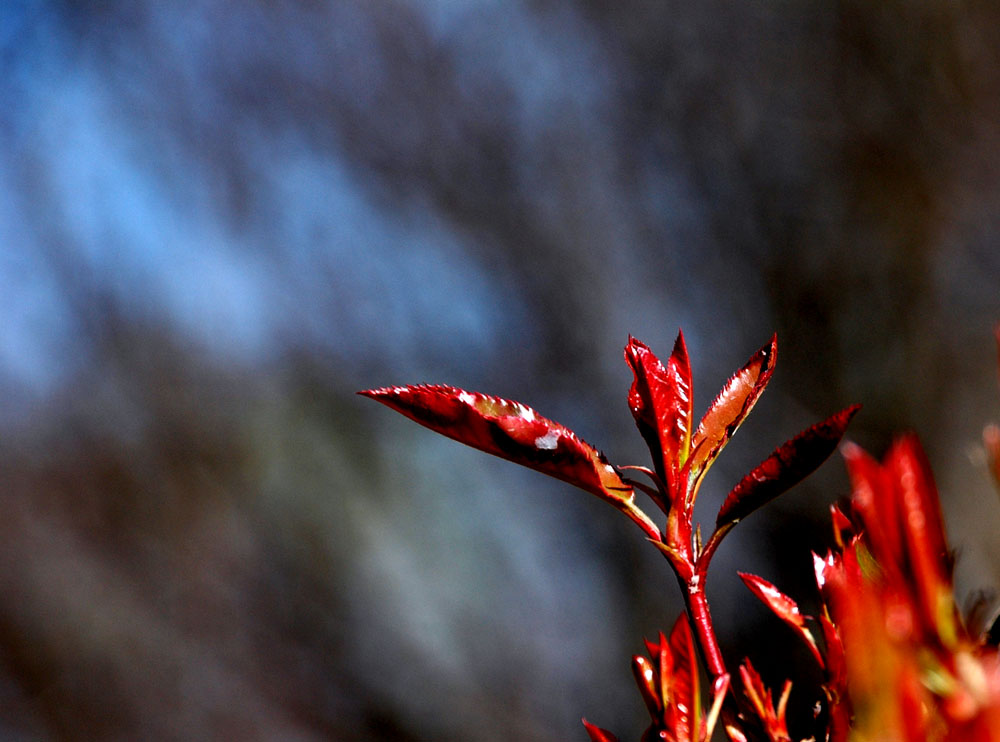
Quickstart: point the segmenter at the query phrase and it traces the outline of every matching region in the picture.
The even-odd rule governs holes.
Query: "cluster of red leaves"
[[[856,446],[848,444],[843,450],[852,484],[852,494],[846,514],[834,506],[832,513],[838,549],[814,560],[816,575],[827,613],[837,633],[828,639],[828,655],[835,655],[837,667],[827,684],[835,740],[846,739],[849,719],[852,739],[947,740],[977,742],[1000,740],[1000,653],[967,630],[953,598],[952,561],[945,535],[936,488],[926,459],[915,436],[898,439],[880,464]]]
[[[629,408],[653,458],[653,468],[616,465],[564,426],[547,419],[521,403],[445,386],[400,386],[360,392],[434,430],[479,449],[562,479],[605,500],[632,520],[668,560],[681,586],[687,610],[667,637],[646,644],[650,656],[635,655],[632,669],[652,720],[642,742],[707,742],[720,719],[730,741],[791,742],[785,716],[792,684],[787,680],[776,703],[748,659],[740,665],[737,679],[731,675],[719,649],[705,593],[708,566],[722,539],[738,522],[806,477],[834,451],[858,406],[852,406],[811,427],[780,446],[735,486],[720,507],[713,531],[706,541],[693,519],[695,501],[706,472],[757,401],[773,373],[777,349],[774,337],[732,376],[695,427],[690,364],[682,333],[665,365],[642,343],[630,337],[624,356],[635,376],[628,395]],[[1000,669],[997,652],[967,632],[953,601],[951,569],[936,490],[920,446],[913,437],[899,440],[881,465],[854,445],[844,447],[853,490],[848,509],[832,508],[837,549],[814,560],[823,606],[818,617],[802,615],[796,602],[759,576],[740,574],[747,587],[804,640],[824,675],[825,740],[1000,740]],[[702,707],[696,641],[712,683],[712,701],[707,711]],[[636,504],[636,490],[646,493],[666,518],[662,528]],[[592,742],[617,742],[610,732],[583,721]],[[1000,482],[1000,434],[991,458]],[[628,478],[628,470],[646,475],[649,485]]]
[[[729,675],[723,675],[714,682],[712,705],[707,713],[703,713],[700,689],[700,673],[689,622],[683,614],[675,623],[669,641],[661,632],[658,642],[645,642],[649,656],[637,655],[633,657],[633,671],[635,679],[653,722],[643,737],[643,742],[651,742],[658,739],[687,740],[705,742],[711,739],[729,686]],[[583,722],[593,742],[617,742],[612,733],[591,724],[585,718]]]

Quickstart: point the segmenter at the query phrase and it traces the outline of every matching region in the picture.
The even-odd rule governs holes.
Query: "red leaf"
[[[806,625],[804,617],[795,601],[780,591],[771,583],[756,575],[739,572],[739,575],[749,589],[780,618],[792,627],[807,644],[820,666],[824,667],[824,662],[812,633]]]
[[[833,623],[825,606],[818,618],[823,634],[826,653],[826,679],[823,685],[829,708],[830,742],[842,742],[847,739],[850,723],[850,711],[848,697],[846,662],[844,646],[838,629]],[[814,553],[814,559],[818,558]]]
[[[716,723],[720,715],[724,699],[730,684],[730,676],[728,673],[720,676],[713,682],[713,703],[708,713],[702,722],[702,726],[699,735],[699,741],[707,742],[712,739]]]
[[[679,332],[673,351],[665,367],[647,346],[631,336],[625,349],[625,359],[634,372],[634,380],[629,392],[629,405],[637,425],[651,452],[657,472],[672,492],[679,471],[689,455],[693,412],[691,369],[683,334]]]
[[[911,594],[925,628],[948,646],[952,645],[961,629],[955,614],[951,580],[952,562],[947,545],[937,492],[928,462],[916,437],[911,435],[897,440],[890,449],[881,465],[856,446],[844,446],[844,453],[852,483],[852,508],[863,524],[866,542],[889,583],[897,590]]]
[[[703,417],[691,440],[692,450],[690,468],[692,475],[703,474],[708,468],[751,410],[772,376],[777,356],[776,334],[768,344],[759,349],[739,371],[731,377],[715,399]]]
[[[633,658],[633,670],[636,680],[653,720],[651,729],[668,733],[670,739],[679,742],[699,742],[699,735],[702,727],[698,667],[690,625],[686,614],[681,614],[675,623],[668,640],[661,632],[658,642],[645,641],[652,662],[639,654]]]
[[[838,547],[843,549],[846,542],[844,537],[846,533],[849,540],[854,534],[854,526],[850,520],[836,504],[831,504],[830,509],[835,542]]]
[[[659,680],[659,672],[657,668],[657,663],[642,655],[634,655],[632,664],[633,674],[647,708],[654,720],[661,718],[663,703]],[[658,647],[654,657],[658,658],[659,652]],[[651,655],[654,650],[650,649]]]
[[[807,429],[775,450],[768,458],[742,479],[729,494],[721,507],[717,518],[716,527],[734,524],[796,484],[816,469],[832,452],[843,435],[850,420],[860,407],[854,405]]]
[[[952,596],[951,565],[937,491],[928,462],[916,437],[911,435],[900,439],[890,450],[886,461],[892,472],[892,479],[898,486],[899,515],[911,572],[920,598],[925,619],[947,645],[954,641],[957,628]]]
[[[584,718],[582,721],[590,738],[591,742],[619,742],[613,734],[606,730],[591,724]]]
[[[700,725],[701,703],[699,685],[699,670],[695,653],[690,625],[686,615],[682,614],[675,623],[670,635],[669,644],[673,670],[670,676],[670,700],[665,711],[666,718],[676,740],[696,742]]]
[[[773,742],[783,742],[790,740],[785,715],[787,701],[791,690],[791,681],[786,681],[776,710],[774,706],[771,690],[765,687],[760,676],[747,657],[739,668],[744,690],[744,695],[750,702],[755,712],[760,720],[769,739]]]
[[[841,448],[852,487],[851,510],[858,518],[872,552],[882,568],[898,575],[903,563],[904,549],[896,499],[894,495],[894,486],[879,463],[855,443],[848,442]]]
[[[478,449],[512,461],[568,482],[605,500],[624,512],[643,527],[649,537],[659,540],[659,529],[633,504],[634,493],[602,453],[585,442],[564,426],[541,416],[532,409],[520,403],[444,385],[393,386],[359,393],[384,404],[430,429]]]

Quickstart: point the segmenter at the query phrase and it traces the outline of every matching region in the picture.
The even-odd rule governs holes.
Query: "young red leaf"
[[[669,651],[672,659],[673,671],[670,676],[670,701],[665,710],[665,715],[676,740],[697,742],[700,725],[701,703],[699,685],[699,669],[695,653],[691,629],[687,616],[682,614],[675,623],[669,639]]]
[[[700,733],[699,740],[708,742],[712,739],[715,727],[721,712],[723,702],[730,685],[730,678],[729,674],[723,674],[716,679],[713,685],[713,703],[707,715],[702,721],[702,726]]]
[[[790,488],[814,471],[833,451],[842,437],[850,420],[860,407],[854,405],[809,428],[780,446],[763,462],[741,480],[729,494],[721,507],[717,518],[716,527],[731,526]]]
[[[759,349],[739,371],[730,378],[708,409],[691,439],[690,472],[694,475],[703,475],[751,410],[772,376],[777,356],[776,334],[768,344]]]
[[[618,740],[613,734],[608,731],[590,723],[584,718],[582,721],[590,738],[591,742],[618,742]]]
[[[796,632],[807,644],[821,668],[825,665],[814,636],[806,625],[805,618],[795,601],[780,591],[770,582],[753,574],[738,572],[739,575],[749,589],[779,617],[793,628]]]
[[[937,492],[929,464],[918,440],[912,435],[897,440],[887,456],[887,462],[893,473],[892,478],[898,485],[899,514],[911,573],[921,602],[925,620],[948,647],[956,641],[959,628],[952,597],[951,564]]]
[[[844,537],[846,533],[849,539],[854,533],[854,526],[850,520],[836,504],[830,505],[831,521],[833,528],[834,540],[838,548],[844,549],[845,539]]]
[[[887,579],[900,590],[907,592],[912,590],[925,628],[949,647],[956,641],[961,627],[956,618],[951,585],[951,558],[948,551],[937,493],[927,460],[916,437],[911,435],[897,440],[890,449],[882,466],[856,446],[844,446],[844,453],[852,483],[852,508],[863,524],[866,542]]]
[[[671,355],[665,367],[647,346],[631,336],[625,349],[625,358],[634,373],[634,380],[628,395],[629,405],[639,430],[649,447],[658,474],[672,492],[677,473],[689,455],[693,412],[691,369],[683,334],[679,332]]]
[[[785,681],[777,708],[774,707],[772,692],[765,687],[760,676],[751,663],[749,659],[745,659],[739,668],[745,697],[750,703],[761,724],[769,742],[790,742],[791,738],[787,729],[786,714],[786,709],[791,689],[791,681]]]
[[[826,658],[826,677],[823,688],[827,701],[828,721],[828,742],[847,742],[850,730],[851,711],[848,695],[846,662],[844,646],[838,630],[830,618],[825,605],[817,618],[823,633]],[[820,558],[814,554],[814,560]]]
[[[659,540],[660,534],[654,523],[634,505],[634,490],[625,483],[603,454],[585,442],[564,426],[541,416],[529,407],[517,402],[443,385],[393,386],[358,393],[382,403],[430,429],[478,449],[566,481],[607,501],[636,521],[651,539]]]
[[[656,733],[669,735],[662,738],[684,742],[701,742],[708,739],[703,734],[706,724],[701,718],[701,708],[698,667],[690,625],[686,614],[681,614],[675,623],[668,640],[661,632],[658,642],[645,641],[650,659],[638,654],[633,659],[633,672],[642,695],[653,721],[646,738],[653,739]]]
[[[858,518],[872,552],[882,569],[898,574],[903,565],[904,551],[902,536],[902,526],[897,510],[894,484],[878,462],[859,446],[848,441],[841,447],[852,489],[851,500],[851,510]]]
[[[649,712],[654,719],[660,718],[663,708],[663,702],[660,684],[660,679],[656,663],[643,655],[634,655],[632,665],[633,673],[638,687]],[[657,646],[655,651],[650,647],[650,653],[655,657],[659,657],[659,649]],[[647,643],[648,647],[652,646]]]

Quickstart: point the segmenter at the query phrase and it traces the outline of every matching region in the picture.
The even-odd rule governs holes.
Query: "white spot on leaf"
[[[546,434],[535,439],[535,445],[538,449],[547,450],[555,450],[558,444],[559,434],[556,430],[549,430]]]

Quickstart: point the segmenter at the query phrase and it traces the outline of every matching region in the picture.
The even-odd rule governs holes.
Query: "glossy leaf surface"
[[[731,377],[710,406],[692,437],[690,471],[694,474],[705,471],[735,432],[751,410],[772,376],[777,357],[777,338],[773,335],[771,341],[757,351],[741,369]]]
[[[668,639],[661,633],[658,642],[646,642],[649,658],[637,654],[633,659],[633,673],[654,722],[646,735],[651,739],[670,739],[679,742],[700,742],[704,737],[706,724],[702,721],[699,679],[699,669],[689,622],[683,613],[675,623]],[[661,737],[650,736],[661,733]]]
[[[658,669],[659,665],[659,651],[658,646],[655,652],[656,660],[640,655],[634,655],[632,662],[633,675],[647,709],[653,718],[659,718],[663,709],[663,702]],[[661,633],[661,644],[666,642]]]
[[[672,708],[667,710],[668,718],[672,725],[676,739],[697,742],[700,723],[701,705],[699,682],[699,669],[689,622],[686,616],[681,616],[675,624],[670,637],[670,651],[673,658],[673,674],[670,679]]]
[[[528,406],[513,401],[443,385],[392,386],[358,393],[382,403],[430,429],[473,447],[563,480],[594,494],[625,511],[642,526],[650,538],[659,539],[658,528],[633,505],[634,493],[602,453],[585,442],[564,426],[541,416]]]
[[[850,420],[860,407],[854,405],[807,429],[775,450],[768,458],[742,479],[729,494],[720,509],[716,522],[717,528],[738,522],[757,509],[789,489],[815,470],[833,451],[842,437]]]
[[[800,611],[797,603],[767,580],[752,574],[740,572],[739,575],[748,588],[781,619],[793,628],[796,632],[807,644],[821,668],[825,665],[814,637],[806,624],[806,618]]]
[[[628,395],[628,403],[639,430],[650,450],[658,474],[672,492],[680,468],[689,455],[693,412],[691,368],[683,333],[679,333],[666,367],[645,344],[630,336],[625,351],[625,359],[633,371],[634,379]]]

